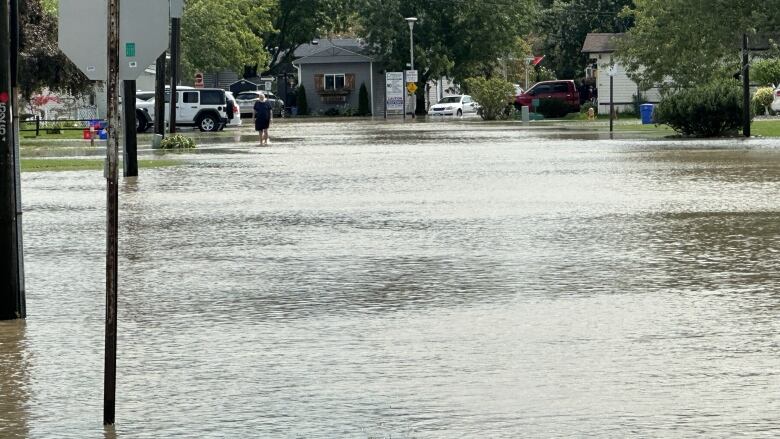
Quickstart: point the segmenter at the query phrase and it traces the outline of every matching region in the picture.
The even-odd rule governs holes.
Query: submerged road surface
[[[167,155],[182,161],[180,166],[145,170],[120,184],[120,276],[117,426],[105,438],[422,438],[778,436],[780,425],[780,142],[768,140],[679,141],[611,139],[592,133],[470,122],[405,124],[344,120],[332,122],[281,122],[272,127],[270,147],[261,148],[249,130],[202,144],[197,151]],[[23,174],[28,315],[26,323],[0,322],[0,438],[101,438],[104,323],[105,182],[99,171]]]

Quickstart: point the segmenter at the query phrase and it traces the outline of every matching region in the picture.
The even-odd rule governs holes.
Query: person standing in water
[[[254,109],[255,128],[258,132],[260,137],[260,145],[268,145],[268,131],[272,116],[272,112],[271,107],[267,101],[264,94],[260,93],[258,97],[258,101],[254,104],[253,111]]]

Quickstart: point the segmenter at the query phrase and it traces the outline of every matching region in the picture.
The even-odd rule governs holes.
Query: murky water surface
[[[203,144],[199,151],[174,155],[182,166],[144,170],[140,178],[121,181],[121,256],[117,426],[106,437],[418,438],[601,437],[780,436],[780,142],[771,140],[690,141],[610,139],[590,133],[472,123],[391,124],[366,122],[278,123],[268,149],[247,131]],[[24,174],[25,240],[29,319],[24,323],[0,323],[0,437],[61,438],[102,437],[105,183],[99,171]]]

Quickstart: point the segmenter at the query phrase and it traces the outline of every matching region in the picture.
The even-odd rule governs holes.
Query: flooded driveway
[[[473,122],[391,123],[345,120],[330,122],[281,122],[272,129],[271,146],[261,148],[251,131],[225,135],[190,152],[165,155],[181,161],[180,166],[141,170],[141,177],[120,182],[120,276],[117,426],[105,437],[420,438],[776,436],[780,430],[780,200],[780,140],[681,141],[658,139],[632,140],[629,132],[614,140],[596,132]],[[23,174],[28,320],[0,324],[0,437],[101,437],[104,327],[105,183],[99,171]]]

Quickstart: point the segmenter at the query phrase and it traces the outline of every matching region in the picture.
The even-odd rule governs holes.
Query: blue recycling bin
[[[641,116],[642,124],[653,124],[653,118],[654,104],[641,104],[640,107],[640,112]]]

